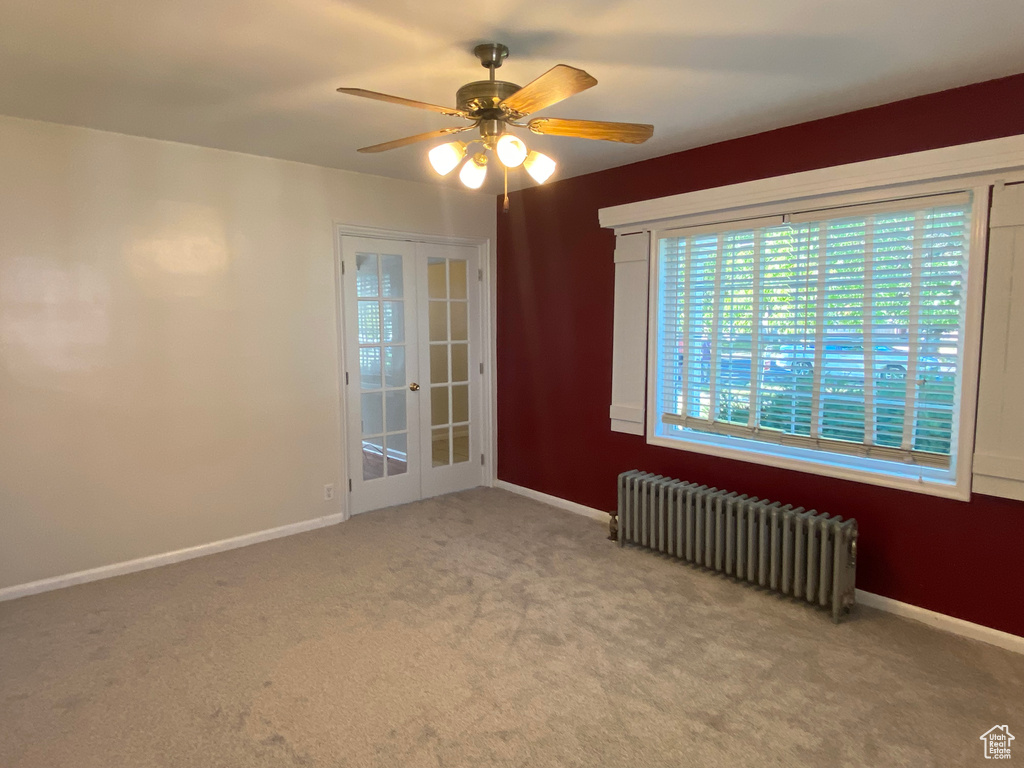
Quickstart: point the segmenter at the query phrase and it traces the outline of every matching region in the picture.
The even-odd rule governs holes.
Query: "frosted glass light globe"
[[[460,173],[460,179],[464,185],[472,189],[479,189],[482,185],[486,176],[486,171],[487,157],[482,153],[478,153],[464,164]]]
[[[524,167],[531,177],[538,183],[542,184],[549,179],[556,169],[556,165],[555,161],[546,155],[536,151],[532,151],[523,163]]]
[[[495,151],[501,163],[508,168],[515,168],[522,164],[527,157],[528,151],[524,142],[516,136],[507,132],[499,138],[495,146]]]
[[[459,141],[452,142],[440,145],[432,149],[428,154],[428,158],[430,163],[433,168],[439,175],[444,176],[451,172],[459,163],[466,154],[466,145]]]

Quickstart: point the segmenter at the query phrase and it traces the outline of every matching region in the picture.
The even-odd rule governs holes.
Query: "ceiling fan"
[[[445,107],[358,88],[337,88],[340,93],[423,109],[471,121],[471,125],[453,126],[361,148],[358,152],[369,153],[382,152],[479,128],[479,137],[468,142],[452,141],[433,148],[428,155],[432,167],[441,175],[447,175],[463,161],[471,144],[479,143],[483,150],[472,154],[463,165],[460,178],[467,187],[480,188],[488,170],[486,150],[493,150],[506,172],[507,190],[507,169],[523,166],[538,183],[546,181],[555,170],[555,162],[549,157],[536,151],[530,152],[523,141],[508,130],[509,126],[528,128],[534,134],[581,138],[639,144],[653,136],[653,125],[539,117],[520,122],[527,117],[597,84],[597,80],[583,70],[563,64],[557,65],[525,86],[495,79],[495,71],[509,54],[509,49],[499,42],[477,45],[472,52],[489,71],[489,79],[465,84],[456,92],[456,107]]]

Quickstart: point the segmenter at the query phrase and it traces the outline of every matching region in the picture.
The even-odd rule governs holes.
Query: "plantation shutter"
[[[646,365],[648,313],[648,273],[649,233],[642,232],[618,235],[616,239],[613,340],[612,400],[609,411],[611,430],[638,435],[644,435]]]
[[[691,430],[932,467],[949,468],[956,444],[965,319],[965,300],[971,197],[965,193],[794,214],[725,225],[664,231],[658,237],[658,346],[656,398],[662,435]]]
[[[1024,378],[1024,184],[996,186],[993,191],[987,268],[988,276],[986,293],[973,476],[973,491],[1024,501],[1024,399],[1021,395]]]

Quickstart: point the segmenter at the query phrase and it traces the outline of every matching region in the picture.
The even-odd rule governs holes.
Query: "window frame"
[[[644,227],[650,231],[647,329],[646,440],[648,444],[870,484],[962,500],[970,499],[983,304],[991,178],[979,178],[905,184],[888,188],[823,194],[797,200],[786,200],[659,221],[656,226]],[[959,412],[954,434],[956,448],[950,470],[940,470],[801,447],[781,445],[744,438],[690,431],[683,436],[664,436],[657,434],[661,415],[657,399],[660,239],[681,228],[708,227],[724,230],[741,228],[748,223],[773,217],[821,211],[825,217],[830,209],[967,191],[972,193],[961,388],[958,394]],[[778,177],[780,191],[785,191],[784,177]],[[722,187],[710,191],[722,195]]]

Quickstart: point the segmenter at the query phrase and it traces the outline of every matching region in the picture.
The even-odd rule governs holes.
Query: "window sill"
[[[772,445],[768,451],[759,442],[738,438],[689,432],[683,437],[668,437],[655,434],[650,423],[647,444],[775,467],[873,485],[963,501],[970,500],[969,481],[962,479],[959,483],[940,477],[938,472],[924,468],[907,467],[907,474],[894,474],[892,463],[835,454],[835,459],[822,460],[819,453],[806,449]]]

